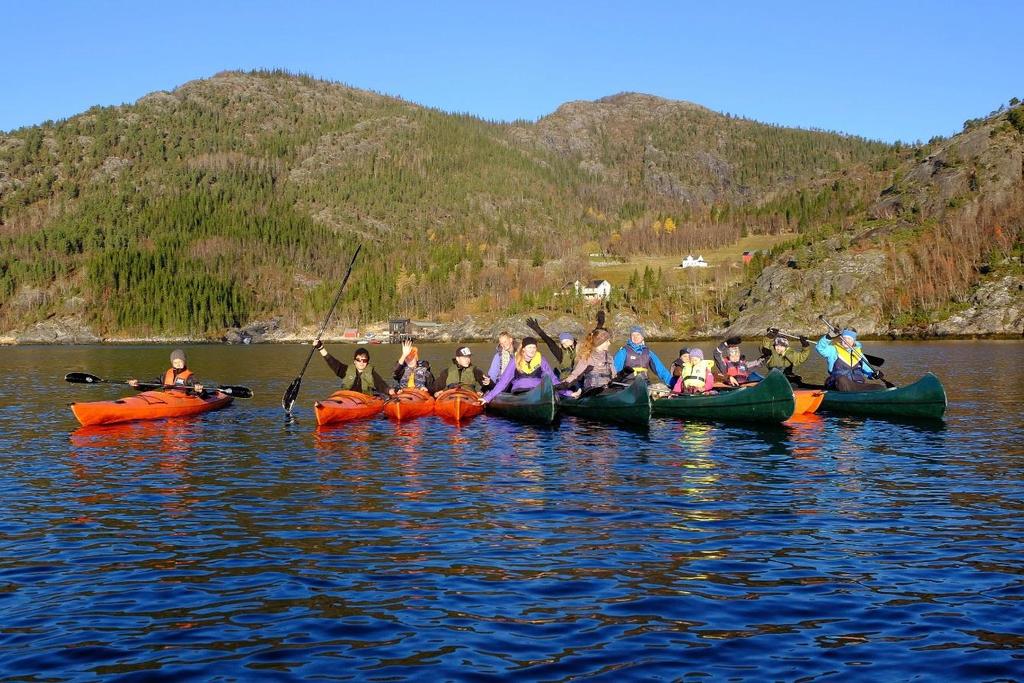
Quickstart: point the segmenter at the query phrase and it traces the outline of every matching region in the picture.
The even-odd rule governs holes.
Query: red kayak
[[[434,398],[434,411],[437,416],[459,423],[468,421],[484,411],[484,406],[477,392],[461,387],[440,391]]]
[[[384,407],[384,400],[353,391],[342,390],[334,393],[326,400],[314,402],[314,408],[318,426],[350,421],[372,417],[380,413]]]
[[[71,404],[71,408],[77,420],[84,426],[110,424],[140,420],[147,420],[191,416],[225,407],[232,402],[233,397],[220,391],[210,392],[200,396],[190,392],[173,390],[169,391],[146,391],[132,396],[110,401],[80,402]]]
[[[385,414],[391,419],[401,421],[432,414],[434,410],[434,399],[426,390],[415,388],[401,389],[395,396],[389,398],[384,407]]]
[[[816,412],[824,399],[825,394],[824,390],[802,389],[794,389],[794,395],[796,407],[793,415],[808,414],[812,414]]]

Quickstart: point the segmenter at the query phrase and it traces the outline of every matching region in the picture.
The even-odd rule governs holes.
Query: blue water
[[[566,418],[554,429],[526,427],[487,415],[459,428],[430,417],[399,425],[380,419],[317,431],[308,405],[335,384],[317,358],[304,381],[295,421],[286,422],[278,400],[306,356],[302,347],[194,347],[189,356],[200,375],[255,388],[257,398],[199,418],[78,430],[65,403],[123,395],[119,388],[66,385],[59,377],[73,369],[116,378],[160,372],[168,349],[150,347],[0,348],[0,453],[0,680],[583,680],[1024,680],[1024,380],[1019,369],[1021,342],[876,344],[891,379],[907,381],[935,368],[950,392],[951,409],[937,425],[825,416],[769,430],[654,419],[647,434]],[[965,358],[984,358],[994,373],[982,383]],[[436,366],[450,349],[424,349]],[[392,349],[373,350],[379,367]]]

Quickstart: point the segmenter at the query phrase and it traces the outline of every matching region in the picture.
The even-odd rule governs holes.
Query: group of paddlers
[[[526,336],[517,342],[507,331],[498,336],[496,350],[486,373],[473,363],[472,352],[466,345],[457,348],[450,364],[435,377],[428,361],[419,358],[418,349],[409,341],[402,343],[402,353],[387,380],[372,367],[368,350],[361,347],[355,350],[352,364],[345,364],[332,356],[318,339],[313,342],[329,366],[342,381],[342,389],[369,394],[391,394],[412,387],[434,393],[460,386],[477,392],[486,403],[502,392],[527,392],[548,377],[559,392],[575,397],[601,390],[615,382],[620,383],[645,375],[653,394],[700,394],[760,381],[771,369],[779,369],[796,385],[802,380],[795,370],[809,359],[811,343],[806,336],[791,336],[769,327],[761,342],[761,356],[748,360],[740,349],[741,337],[730,337],[714,348],[713,359],[706,359],[700,348],[683,348],[669,367],[646,344],[642,327],[632,326],[628,340],[614,354],[610,354],[611,336],[599,316],[598,326],[579,340],[570,332],[560,332],[556,339],[548,335],[534,318],[527,319],[527,324],[538,337]],[[868,364],[854,328],[848,328],[820,338],[814,348],[825,359],[828,372],[825,388],[839,391],[861,391],[881,389],[882,373]],[[539,353],[539,336],[556,362],[554,367]],[[798,340],[799,349],[790,343]]]

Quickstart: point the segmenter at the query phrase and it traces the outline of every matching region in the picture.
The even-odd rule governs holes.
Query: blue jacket
[[[667,385],[671,386],[673,380],[670,372],[651,349],[644,345],[636,346],[629,340],[626,345],[619,349],[616,353],[613,360],[616,373],[622,372],[627,356],[627,346],[631,348],[636,354],[646,349],[651,367],[655,372],[661,381]]]
[[[826,361],[828,371],[831,376],[834,366],[838,358],[838,354],[832,340],[825,335],[816,343],[816,350]],[[871,377],[874,375],[874,371],[862,357],[859,367],[866,377]],[[856,349],[861,350],[862,346],[858,340],[855,344]]]

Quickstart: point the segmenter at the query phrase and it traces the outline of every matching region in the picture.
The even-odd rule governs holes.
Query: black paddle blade
[[[245,386],[227,385],[222,385],[215,388],[218,390],[236,398],[249,399],[253,397],[253,393],[251,389]]]
[[[282,401],[282,406],[286,412],[291,412],[291,409],[298,395],[302,377],[300,376],[294,379],[285,392]]]
[[[102,383],[102,379],[88,373],[80,372],[73,372],[65,375],[65,381],[72,383],[92,384],[97,383]]]
[[[885,360],[884,358],[879,357],[867,354],[864,354],[864,358],[873,366],[880,366],[884,364]]]

